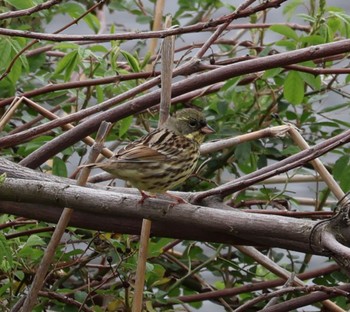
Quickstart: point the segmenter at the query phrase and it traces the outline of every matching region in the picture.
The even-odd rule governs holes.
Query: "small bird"
[[[152,131],[148,134],[122,148],[107,161],[103,163],[94,163],[86,166],[100,168],[118,178],[128,181],[136,188],[140,191],[142,198],[140,201],[141,205],[147,197],[155,197],[155,195],[149,195],[145,193],[158,194],[165,193],[179,184],[183,182],[191,175],[195,168],[200,155],[199,148],[206,135],[215,132],[207,123],[203,114],[195,109],[188,108],[178,111],[174,116],[170,116],[160,127]],[[175,199],[179,203],[185,203],[186,201],[180,197],[166,193],[167,195]]]

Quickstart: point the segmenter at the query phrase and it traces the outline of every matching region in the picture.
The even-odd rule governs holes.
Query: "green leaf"
[[[322,44],[326,42],[325,38],[321,36],[317,35],[310,35],[312,36],[308,36],[302,37],[298,40],[302,43],[304,43],[308,45],[308,46]]]
[[[297,146],[290,145],[292,146],[289,146],[283,149],[281,152],[282,155],[293,155],[301,151],[300,150]]]
[[[17,256],[21,258],[29,258],[32,262],[36,262],[40,259],[41,259],[44,253],[44,251],[40,249],[33,247],[28,246],[21,248],[22,249],[18,252]]]
[[[285,99],[291,103],[296,105],[302,103],[304,96],[304,83],[300,76],[298,72],[294,71],[290,71],[287,76],[284,85],[284,95]]]
[[[13,286],[13,283],[11,282],[7,282],[9,283],[4,283],[0,288],[0,297],[2,296],[6,293],[7,289],[8,289]]]
[[[334,118],[331,120],[339,125],[342,125],[347,128],[350,128],[350,123],[346,121],[339,119]]]
[[[316,76],[312,74],[304,72],[298,72],[299,75],[304,81],[306,83],[311,87],[312,87],[312,89],[317,91],[320,90],[321,86],[321,79],[319,75]]]
[[[5,79],[0,80],[0,98],[5,98],[14,95],[16,90],[15,86],[17,86],[7,77],[3,78]]]
[[[235,157],[237,158],[238,162],[243,163],[247,161],[249,159],[251,151],[251,143],[247,142],[240,144],[236,147],[235,152]]]
[[[26,9],[35,6],[35,5],[32,0],[6,0],[6,2],[13,6],[17,9],[21,10],[22,9]]]
[[[24,55],[20,53],[26,43],[26,40],[23,38],[17,38],[13,39],[9,39],[8,42],[10,44],[14,55],[16,55],[20,54],[19,60],[21,61],[15,63],[20,63],[21,66],[28,72],[29,66],[27,59]]]
[[[165,272],[165,268],[162,266],[158,264],[154,264],[154,266],[151,271],[148,271],[147,278],[147,282],[152,285],[155,286],[155,285],[159,285],[162,283],[166,283],[170,281],[168,280],[169,281],[163,280],[163,279]]]
[[[5,38],[1,37],[0,44],[0,51],[1,55],[0,62],[0,68],[2,71],[9,66],[10,62],[21,50],[27,41],[22,38]],[[16,84],[22,74],[23,68],[27,73],[29,70],[29,65],[26,57],[21,54],[19,58],[14,64],[6,78],[9,79],[12,84]],[[3,83],[2,89],[6,83]],[[4,90],[2,91],[6,94]]]
[[[21,76],[22,74],[22,67],[20,63],[21,62],[16,61],[13,65],[11,69],[11,70],[7,76],[8,79],[15,85]]]
[[[347,174],[343,175],[340,181],[340,187],[341,187],[343,191],[347,193],[350,189],[350,176],[349,174],[345,175]],[[349,168],[348,166],[347,169]]]
[[[8,40],[12,40],[10,38],[6,38],[0,37],[0,53],[1,57],[0,60],[0,68],[1,68],[5,69],[9,64],[11,60],[11,49],[9,49],[9,45]]]
[[[272,25],[271,27],[270,25],[270,30],[271,30],[284,36],[287,38],[294,39],[292,40],[298,41],[299,39],[298,35],[297,34],[291,27],[284,25]]]
[[[119,123],[119,136],[122,137],[127,131],[132,123],[133,119],[133,116],[131,115],[127,117],[122,119]]]
[[[29,237],[24,246],[28,246],[32,247],[33,246],[45,246],[46,244],[44,240],[40,237],[37,235],[34,234],[30,236]]]
[[[289,50],[293,50],[297,49],[297,46],[295,41],[290,41],[292,40],[283,39],[285,40],[281,40],[276,42],[276,46],[282,46]]]
[[[99,20],[94,14],[90,13],[88,15],[83,18],[84,22],[88,25],[90,29],[94,31],[95,33],[99,33],[98,32],[101,26]]]
[[[335,104],[331,105],[333,106],[326,107],[320,111],[318,112],[321,113],[319,114],[326,113],[338,110],[340,109],[349,108],[350,104],[349,102],[345,102],[347,103]]]
[[[21,145],[17,153],[20,155],[25,156],[29,155],[31,153],[43,145],[47,142],[53,139],[52,138],[51,136],[40,136],[40,137],[33,139],[31,142]]]
[[[67,14],[74,19],[79,17],[83,14],[84,14],[86,10],[82,4],[73,1],[69,1],[61,4],[60,7],[61,11],[65,14]]]
[[[68,50],[77,50],[79,47],[80,46],[74,43],[66,42],[62,42],[57,44],[52,48],[55,50],[67,51]]]
[[[235,88],[238,84],[241,78],[241,76],[236,77],[232,78],[231,78],[226,81],[222,88],[223,92],[224,91],[232,90],[232,88]]]
[[[53,162],[52,171],[53,175],[65,177],[67,177],[67,170],[66,163],[61,159],[57,157],[55,157],[53,158]]]
[[[345,156],[340,157],[335,163],[333,167],[333,174],[334,178],[338,181],[340,181],[343,175],[346,174],[347,174],[345,168],[347,168],[349,164],[350,159],[348,155],[343,155]]]
[[[75,301],[76,300],[79,302],[84,302],[86,300],[87,294],[86,292],[82,291],[75,291],[74,294]]]
[[[13,259],[12,252],[11,248],[10,248],[5,236],[0,231],[0,270],[6,272],[10,272],[13,267]]]
[[[140,72],[140,66],[138,61],[133,55],[126,51],[122,50],[121,52],[122,54],[129,64],[134,72]]]
[[[103,90],[101,86],[96,86],[96,98],[98,103],[99,103],[103,102],[105,98],[104,95]]]
[[[151,57],[151,53],[148,51],[144,57],[141,64],[140,68],[143,69],[147,66],[149,61]]]
[[[65,72],[64,77],[64,81],[68,81],[71,77],[72,72],[76,69],[78,64],[80,61],[80,59],[78,51],[72,51],[62,58],[57,64],[57,66],[54,72],[53,77],[56,77],[63,72]]]
[[[155,312],[158,311],[154,309],[152,303],[152,301],[148,300],[145,302],[146,311],[149,312]]]
[[[304,0],[290,0],[292,1],[288,1],[284,7],[283,12],[284,15],[287,15],[288,19],[289,19],[295,15],[295,12],[298,6],[305,5]]]
[[[266,79],[274,77],[283,71],[283,68],[281,68],[277,67],[277,68],[270,69],[265,71],[262,77],[264,79]]]
[[[4,174],[3,172],[0,176],[0,184],[4,183],[6,179],[7,175],[5,171]]]
[[[153,17],[151,16],[140,15],[136,18],[136,22],[139,24],[148,24],[152,22],[153,21]]]

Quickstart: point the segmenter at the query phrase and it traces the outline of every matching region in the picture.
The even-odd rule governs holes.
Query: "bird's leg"
[[[144,202],[147,198],[154,198],[157,196],[155,195],[150,195],[146,193],[141,190],[138,191],[141,193],[141,197],[142,197],[138,203],[140,203],[142,206]]]
[[[188,204],[188,202],[184,199],[180,197],[173,194],[171,194],[167,192],[166,191],[166,195],[176,200],[176,203],[174,203],[174,206],[180,204]]]

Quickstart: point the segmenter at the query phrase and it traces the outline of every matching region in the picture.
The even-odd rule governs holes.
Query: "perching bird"
[[[155,196],[146,194],[145,191],[154,194],[165,193],[187,179],[195,169],[200,154],[198,150],[206,135],[215,132],[212,128],[208,126],[204,115],[200,112],[194,109],[184,109],[177,112],[175,116],[170,116],[160,128],[154,130],[148,134],[122,148],[107,161],[103,163],[93,163],[86,166],[100,168],[118,178],[129,181],[131,185],[138,189],[142,195],[141,204],[146,198]],[[183,199],[177,196],[166,194],[176,199],[178,203],[185,203]]]

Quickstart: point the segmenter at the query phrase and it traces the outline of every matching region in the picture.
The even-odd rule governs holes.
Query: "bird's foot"
[[[166,193],[167,196],[172,198],[176,200],[177,201],[173,204],[171,205],[174,206],[180,204],[186,204],[190,203],[188,202],[184,199],[183,198],[167,192]]]
[[[172,203],[171,206],[174,206],[180,204],[188,204],[188,202],[184,199],[183,198],[173,194],[166,192],[165,194],[169,197],[176,200],[176,202]],[[138,203],[142,205],[143,205],[145,200],[148,198],[154,198],[158,197],[154,194],[148,194],[141,190],[139,190],[141,195],[141,198]]]
[[[144,192],[140,190],[139,190],[141,194],[141,198],[142,197],[139,201],[138,203],[142,205],[143,205],[144,201],[148,198],[156,198],[156,195],[151,195]]]

